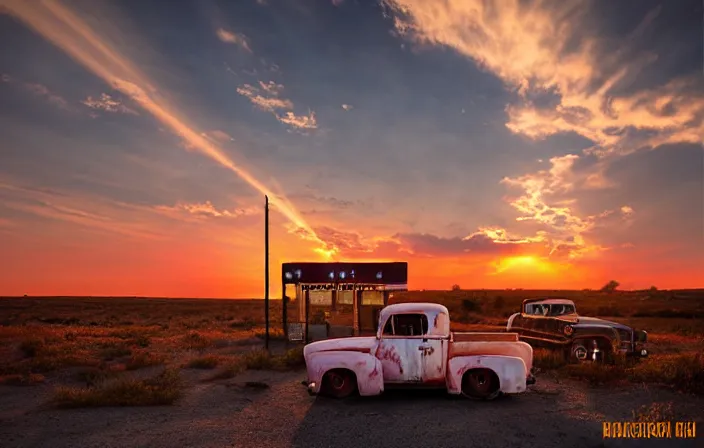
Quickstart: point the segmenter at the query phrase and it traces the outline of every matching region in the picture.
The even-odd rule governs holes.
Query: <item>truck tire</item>
[[[581,339],[573,341],[570,349],[569,358],[570,362],[582,362],[588,360],[589,351],[587,347],[587,342]]]
[[[461,386],[462,395],[468,398],[478,400],[492,400],[496,398],[500,395],[500,382],[498,377],[495,372],[490,369],[481,368],[479,369],[471,369],[463,374]]]
[[[340,399],[345,398],[354,393],[357,388],[357,382],[356,377],[353,372],[345,369],[333,369],[327,372],[326,372],[322,380],[321,391],[324,395]]]

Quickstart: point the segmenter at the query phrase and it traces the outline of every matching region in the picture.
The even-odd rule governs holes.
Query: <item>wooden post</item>
[[[269,204],[268,195],[265,195],[265,295],[264,299],[265,303],[265,349],[269,351],[269,278]]]

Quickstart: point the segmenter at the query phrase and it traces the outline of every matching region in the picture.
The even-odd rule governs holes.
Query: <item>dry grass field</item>
[[[113,421],[129,427],[150,419],[197,418],[183,412],[232,412],[233,401],[243,403],[237,412],[244,412],[258,399],[263,407],[307,406],[296,424],[305,426],[305,420],[316,416],[316,401],[309,402],[299,381],[305,379],[301,346],[287,344],[281,336],[281,301],[271,301],[272,352],[263,351],[263,300],[239,300],[63,297],[49,298],[19,298],[0,298],[0,403],[0,436],[16,443],[7,446],[39,446],[52,440],[55,446],[74,446],[90,434],[104,438],[84,446],[105,446],[111,436],[107,432]],[[571,397],[579,387],[582,401],[606,403],[607,399],[587,398],[593,393],[603,397],[621,390],[623,411],[642,419],[678,403],[699,409],[704,387],[704,291],[657,291],[604,293],[585,291],[455,291],[397,292],[391,301],[436,301],[449,307],[455,330],[504,329],[507,316],[519,310],[522,299],[537,296],[559,296],[574,299],[580,314],[603,317],[649,331],[651,358],[633,364],[601,365],[567,365],[558,355],[536,349],[539,390],[528,406],[544,406],[543,400],[552,393]],[[108,417],[108,427],[94,428],[95,420],[79,420],[84,432],[66,429],[64,419],[82,418],[80,414],[65,414],[65,408],[116,409],[130,405],[129,411]],[[46,417],[33,417],[35,412],[53,412],[58,426],[49,432],[28,436],[23,428],[33,428]],[[439,411],[465,412],[455,404],[437,404]],[[145,406],[156,410],[146,418],[134,413]],[[271,388],[270,394],[263,400],[250,394]],[[199,438],[193,446],[224,446],[214,442],[201,443]],[[553,401],[549,406],[571,406],[569,401]],[[318,419],[328,418],[339,410],[322,412]],[[702,419],[685,410],[682,419]],[[653,405],[658,390],[668,395]],[[157,434],[145,444],[157,447]],[[217,428],[232,428],[227,418]],[[196,437],[192,427],[184,437]],[[135,442],[125,439],[128,445],[145,446]],[[411,406],[425,406],[421,400]],[[176,410],[166,414],[164,407]],[[185,431],[188,425],[173,431]]]

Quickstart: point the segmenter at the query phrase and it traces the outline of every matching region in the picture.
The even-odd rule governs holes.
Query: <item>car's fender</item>
[[[382,366],[380,361],[369,353],[365,353],[357,351],[322,351],[313,353],[306,357],[306,365],[308,376],[308,383],[314,383],[310,390],[314,393],[319,393],[323,377],[325,373],[333,369],[347,369],[351,371],[356,375],[359,394],[363,396],[377,395],[383,392],[384,388]]]
[[[507,331],[511,331],[511,328],[514,320],[517,316],[521,314],[522,313],[514,313],[514,314],[510,316],[507,322],[506,332]]]
[[[492,370],[499,378],[501,392],[508,394],[520,393],[526,391],[528,373],[525,363],[520,357],[497,355],[475,355],[471,356],[460,356],[450,359],[448,366],[447,380],[448,384],[448,393],[453,394],[461,394],[462,378],[465,372],[472,369],[479,368],[484,368]]]

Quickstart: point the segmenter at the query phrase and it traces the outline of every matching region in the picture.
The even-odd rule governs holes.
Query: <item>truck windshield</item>
[[[398,314],[396,315],[392,315],[386,322],[383,332],[384,335],[393,336],[412,336],[425,335],[428,330],[428,322],[425,314]]]

